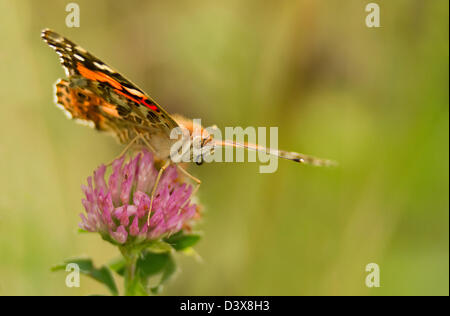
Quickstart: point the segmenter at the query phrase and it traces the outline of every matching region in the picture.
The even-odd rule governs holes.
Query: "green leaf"
[[[189,248],[195,245],[201,238],[201,234],[197,233],[190,233],[188,234],[181,231],[180,232],[170,237],[165,239],[166,243],[170,244],[176,251],[181,251],[185,249]]]
[[[172,246],[168,243],[164,241],[159,240],[157,241],[152,241],[151,243],[147,244],[145,248],[149,251],[155,253],[165,253],[173,251],[173,250]]]
[[[194,248],[190,247],[185,249],[184,249],[180,252],[187,256],[193,257],[197,262],[203,262],[203,260],[200,255],[196,252]]]
[[[163,272],[170,259],[170,254],[166,252],[167,253],[160,253],[146,252],[137,260],[137,269],[139,272],[140,276],[143,280],[147,280],[148,278],[157,274]]]
[[[159,294],[162,289],[164,284],[169,280],[176,271],[176,265],[175,261],[173,257],[170,253],[155,253],[147,251],[137,260],[137,270],[139,271],[140,279],[143,280],[144,284],[147,284],[150,277],[158,275],[161,275],[157,285],[150,289],[153,294]]]
[[[171,279],[177,270],[176,264],[174,258],[170,254],[169,259],[164,268],[163,273],[159,282],[156,286],[151,289],[152,293],[156,295],[157,294],[159,294],[162,290],[164,284]]]
[[[108,263],[108,267],[119,275],[123,277],[124,276],[126,263],[125,259],[123,257],[119,257],[119,258],[113,260]]]
[[[65,271],[67,264],[71,263],[73,264],[77,264],[79,268],[81,273],[90,277],[105,285],[110,291],[112,295],[117,296],[118,292],[116,285],[110,270],[107,266],[103,266],[99,268],[95,268],[93,263],[90,258],[75,258],[71,259],[64,260],[64,263],[56,265],[51,268],[52,271],[58,271],[63,270]]]
[[[109,268],[105,266],[103,266],[99,269],[95,269],[91,272],[90,276],[101,283],[102,283],[107,286],[110,291],[112,295],[116,296],[119,294],[113,277]]]
[[[93,265],[92,260],[88,258],[74,258],[70,259],[67,259],[61,264],[56,265],[51,268],[51,271],[56,271],[63,270],[65,271],[67,264],[72,263],[77,264],[79,268],[81,273],[85,274],[92,270],[94,268]]]

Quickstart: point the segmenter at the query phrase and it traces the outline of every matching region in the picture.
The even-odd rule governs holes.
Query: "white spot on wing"
[[[111,68],[104,64],[99,63],[95,61],[94,62],[93,61],[94,65],[100,69],[109,71],[110,73],[114,73],[114,72]]]
[[[82,125],[87,126],[93,128],[95,128],[95,125],[93,121],[89,121],[80,119],[76,118],[78,119],[75,119],[76,122]]]
[[[81,61],[85,61],[85,59],[81,56],[77,54],[74,54],[74,57],[79,60]]]

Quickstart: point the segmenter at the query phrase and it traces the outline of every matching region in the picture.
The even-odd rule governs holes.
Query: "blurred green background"
[[[81,7],[81,28],[67,28],[65,6],[71,1],[22,1],[0,0],[0,91],[2,112],[0,119],[0,295],[67,295],[108,294],[101,285],[82,277],[80,288],[66,288],[65,273],[50,273],[50,267],[68,257],[85,254],[93,257],[99,265],[118,255],[117,250],[93,234],[77,234],[82,193],[79,187],[94,168],[118,154],[122,147],[111,137],[70,121],[53,104],[53,84],[64,75],[56,54],[39,38],[44,26],[63,34],[113,66],[157,99],[169,111],[200,119],[207,126],[279,126],[279,147],[339,160],[339,169],[309,167],[282,160],[275,174],[259,174],[257,163],[221,163],[192,166],[189,170],[203,181],[199,194],[206,213],[199,227],[206,235],[196,248],[203,260],[202,264],[189,257],[179,257],[181,272],[164,290],[167,295],[449,295],[449,92],[448,1],[374,1],[381,7],[381,28],[366,28],[364,6],[371,1],[206,1],[76,1]],[[381,288],[365,287],[366,263],[377,262],[381,271]]]

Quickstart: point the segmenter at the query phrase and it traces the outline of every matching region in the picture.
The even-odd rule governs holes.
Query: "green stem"
[[[138,253],[134,251],[130,251],[125,248],[120,248],[121,252],[125,259],[126,263],[124,278],[125,292],[125,296],[131,296],[136,295],[136,283],[140,281],[137,279],[136,270],[136,266],[138,257]]]

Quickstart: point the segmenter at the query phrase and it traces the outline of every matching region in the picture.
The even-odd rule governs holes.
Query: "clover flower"
[[[143,150],[128,162],[124,164],[125,157],[118,158],[112,164],[112,172],[106,183],[105,179],[106,166],[102,165],[95,170],[93,177],[88,177],[87,181],[88,185],[82,187],[85,197],[82,201],[86,214],[80,214],[82,221],[79,225],[81,229],[91,232],[99,232],[104,239],[119,245],[135,245],[159,239],[178,232],[183,229],[189,229],[192,221],[198,217],[198,206],[190,201],[192,193],[192,186],[187,184],[179,174],[175,165],[169,166],[162,174],[155,193],[149,223],[147,221],[150,208],[151,195],[158,173],[153,156],[149,151]]]

